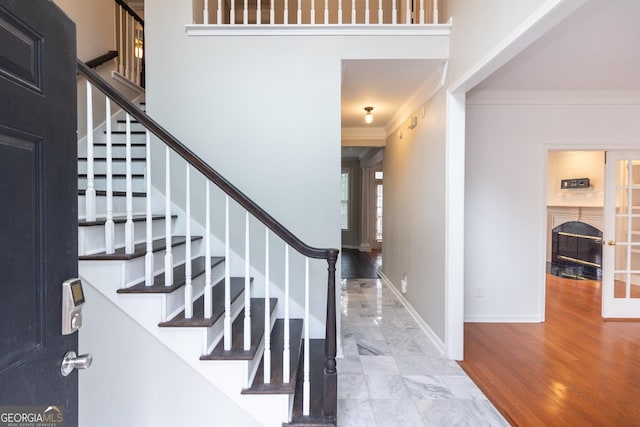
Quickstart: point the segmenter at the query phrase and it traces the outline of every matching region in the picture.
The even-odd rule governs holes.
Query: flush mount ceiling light
[[[365,107],[364,109],[366,113],[365,118],[365,123],[369,124],[373,123],[373,117],[372,115],[373,107],[369,106],[370,107]]]

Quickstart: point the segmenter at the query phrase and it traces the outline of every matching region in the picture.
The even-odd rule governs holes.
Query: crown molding
[[[342,146],[381,146],[385,145],[387,135],[383,127],[345,127],[341,129]],[[344,143],[348,141],[350,143]]]
[[[441,68],[440,73],[431,73],[414,93],[398,110],[385,128],[386,135],[390,135],[403,125],[411,115],[421,108],[425,104],[444,86],[446,79],[448,67],[448,61],[444,61]]]
[[[482,105],[598,105],[640,105],[640,91],[636,90],[620,91],[563,90],[480,90],[468,94],[467,99],[467,106]]]

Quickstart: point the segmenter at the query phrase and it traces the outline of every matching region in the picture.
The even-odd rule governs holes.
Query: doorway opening
[[[601,293],[602,251],[602,234],[604,228],[605,176],[605,151],[563,151],[549,150],[547,156],[547,184],[546,191],[547,229],[546,233],[547,249],[546,259],[547,265],[547,287],[556,282],[555,277],[575,282],[575,286],[587,293]]]

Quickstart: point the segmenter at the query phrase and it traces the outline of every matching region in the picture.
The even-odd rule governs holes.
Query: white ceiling
[[[360,128],[375,127],[384,128],[391,122],[395,115],[425,82],[436,80],[441,72],[443,60],[435,60],[405,59],[400,60],[388,59],[384,60],[343,60],[342,91],[342,103],[341,116],[343,128]],[[373,106],[374,123],[370,125],[364,124],[364,107]]]
[[[640,0],[591,0],[554,28],[477,86],[473,90],[640,90]]]

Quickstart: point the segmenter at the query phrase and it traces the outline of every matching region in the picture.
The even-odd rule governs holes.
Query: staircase
[[[336,426],[335,321],[335,270],[336,250],[317,249],[306,246],[249,200],[203,162],[79,61],[79,72],[90,82],[86,86],[99,89],[124,109],[112,117],[107,109],[108,123],[79,147],[78,168],[78,246],[80,275],[88,286],[92,286],[247,412],[266,426]],[[189,183],[187,187],[187,209],[183,211],[171,202],[170,194],[162,194],[150,185],[149,138],[151,132],[168,145],[178,144],[180,156],[195,170],[205,174],[208,195],[209,184],[218,185],[226,194],[226,238],[221,241],[214,237],[209,225],[209,200],[207,195],[207,219],[205,226],[196,223],[190,214]],[[308,293],[309,258],[326,259],[329,264],[328,288],[327,335],[324,339],[311,339],[309,332],[309,297],[305,299],[303,317],[289,316],[296,303],[289,298],[289,247],[305,255]],[[259,286],[251,273],[256,271],[249,258],[249,217],[265,224],[267,248],[264,274],[259,274]],[[284,291],[270,289],[268,240],[270,235],[283,238],[287,249]],[[229,199],[246,208],[246,253],[237,255],[229,245]],[[244,275],[231,275],[231,258],[245,264]]]

